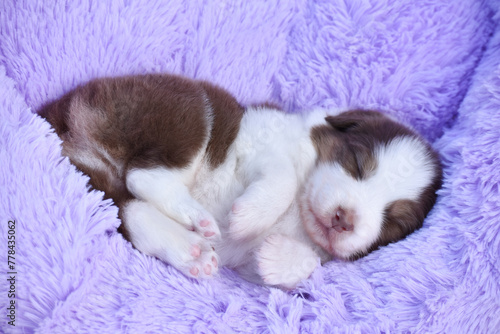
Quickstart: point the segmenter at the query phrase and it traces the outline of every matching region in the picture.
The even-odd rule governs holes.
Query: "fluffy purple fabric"
[[[0,2],[0,215],[0,272],[7,272],[7,220],[16,219],[16,327],[8,326],[6,314],[8,284],[5,273],[0,276],[0,325],[3,332],[42,333],[223,333],[235,332],[308,333],[395,332],[442,333],[500,333],[500,28],[496,2],[470,0],[378,1],[196,1],[72,1],[10,0]],[[87,192],[87,178],[61,157],[59,139],[35,112],[43,103],[94,77],[150,72],[173,72],[218,83],[236,95],[242,103],[274,101],[293,113],[314,107],[343,108],[358,107],[382,109],[414,127],[435,144],[443,158],[446,178],[437,203],[421,230],[354,263],[334,261],[315,271],[296,291],[289,293],[248,283],[226,268],[215,280],[197,282],[186,278],[168,265],[135,251],[117,232],[117,209],[98,192]]]

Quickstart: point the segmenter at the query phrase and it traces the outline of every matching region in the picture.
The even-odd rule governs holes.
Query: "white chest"
[[[302,121],[293,115],[270,113],[270,119],[266,119],[267,115],[263,112],[259,114],[250,114],[242,120],[240,131],[223,164],[214,169],[210,168],[207,163],[202,162],[190,190],[194,198],[212,214],[220,227],[222,239],[216,248],[223,265],[235,268],[248,267],[248,272],[255,272],[252,261],[252,254],[257,250],[264,239],[272,234],[281,234],[309,244],[310,240],[301,223],[299,198],[301,186],[314,163],[316,154],[310,140],[308,130],[304,128]],[[250,237],[242,239],[234,238],[230,231],[231,218],[230,214],[233,204],[242,196],[246,196],[249,185],[254,188],[261,187],[261,191],[255,191],[264,197],[272,192],[283,195],[268,196],[273,200],[265,202],[252,213],[252,219],[247,219],[247,224],[258,224],[267,218],[265,212],[274,210],[282,212],[269,227]],[[276,179],[281,179],[282,173],[287,172],[290,179],[275,185],[273,177],[266,179],[266,175],[276,173]]]

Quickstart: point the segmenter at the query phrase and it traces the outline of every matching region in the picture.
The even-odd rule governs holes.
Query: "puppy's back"
[[[176,76],[160,74],[146,75],[96,79],[71,91],[58,100],[48,104],[40,110],[40,115],[48,120],[63,141],[63,155],[68,156],[73,164],[91,178],[90,183],[94,188],[104,191],[107,197],[113,198],[117,204],[132,197],[125,187],[126,171],[135,168],[152,168],[158,166],[170,168],[182,168],[187,166],[202,149],[206,149],[210,160],[214,166],[224,159],[227,150],[238,131],[243,109],[230,94],[213,85]]]

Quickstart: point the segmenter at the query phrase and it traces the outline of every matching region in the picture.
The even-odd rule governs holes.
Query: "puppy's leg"
[[[149,169],[133,169],[128,172],[126,179],[127,188],[135,197],[144,201],[151,203],[159,210],[172,219],[184,225],[189,229],[194,229],[208,239],[214,239],[220,237],[220,232],[217,224],[212,215],[199,204],[196,200],[192,198],[183,180],[185,176],[182,171],[168,169],[160,167]]]
[[[156,257],[168,263],[189,277],[212,277],[218,270],[218,258],[207,239],[200,236],[198,233],[188,230],[160,212],[156,207],[146,202],[138,200],[132,200],[126,204],[121,208],[122,212],[123,222],[129,234],[131,241],[135,248],[146,254]]]
[[[260,234],[272,226],[281,215],[286,211],[293,201],[297,188],[297,179],[292,163],[286,160],[283,160],[278,163],[274,162],[262,163],[254,167],[254,170],[250,178],[253,179],[242,195],[235,200],[233,204],[228,218],[230,226],[229,231],[232,238],[239,239],[252,238]]]
[[[259,273],[264,282],[269,285],[281,286],[287,289],[292,289],[303,280],[308,278],[317,266],[320,260],[318,255],[308,246],[296,240],[280,234],[273,234],[266,238],[256,255],[256,259]]]

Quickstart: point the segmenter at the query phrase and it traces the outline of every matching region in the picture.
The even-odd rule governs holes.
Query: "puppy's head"
[[[435,203],[437,191],[441,184],[442,172],[438,156],[425,141],[414,132],[380,113],[372,111],[357,110],[326,117],[327,124],[314,127],[310,133],[318,154],[317,165],[306,184],[301,204],[302,216],[306,230],[312,239],[335,257],[352,260],[361,257],[383,245],[400,240],[421,226],[425,217]]]

